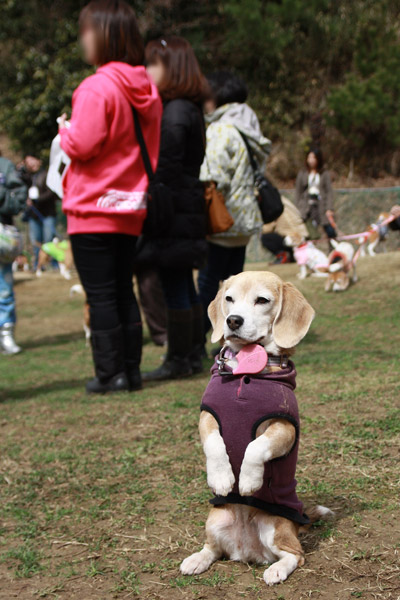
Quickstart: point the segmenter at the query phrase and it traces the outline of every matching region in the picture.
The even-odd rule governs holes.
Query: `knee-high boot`
[[[121,325],[111,330],[97,331],[92,331],[91,337],[92,351],[96,376],[86,384],[86,392],[93,393],[103,394],[111,392],[124,391],[130,389],[125,371],[123,334]]]
[[[125,370],[128,380],[130,390],[133,391],[138,390],[142,388],[142,380],[140,370],[140,365],[142,353],[142,323],[136,323],[138,324],[123,325],[124,346],[125,362]]]
[[[192,370],[189,357],[192,349],[192,335],[193,317],[191,308],[189,309],[168,309],[167,314],[168,350],[166,358],[163,364],[158,368],[153,371],[143,374],[143,381],[153,381],[186,377],[192,374]]]

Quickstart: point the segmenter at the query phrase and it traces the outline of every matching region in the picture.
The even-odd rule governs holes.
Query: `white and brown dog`
[[[376,222],[370,225],[365,233],[358,238],[358,243],[360,247],[360,256],[366,256],[365,248],[367,248],[368,254],[371,256],[375,256],[378,244],[386,242],[388,236],[389,230],[388,224],[386,222],[389,218],[391,214],[384,212],[379,214]]]
[[[38,261],[36,272],[36,276],[41,277],[43,272],[43,269],[49,265],[52,259],[58,262],[60,273],[65,279],[70,280],[72,276],[71,272],[73,268],[74,264],[71,246],[69,240],[59,240],[58,238],[54,238],[52,242],[48,242],[41,245],[39,250]]]
[[[326,269],[328,265],[328,257],[309,240],[307,242],[305,238],[296,232],[294,233],[285,237],[284,242],[285,246],[293,248],[294,257],[300,269],[298,274],[298,278],[305,279],[309,273],[318,277],[326,277]]]
[[[349,286],[351,282],[354,283],[357,281],[357,277],[355,263],[355,256],[354,247],[348,242],[338,242],[334,240],[329,240],[334,248],[328,257],[329,261],[328,270],[328,278],[325,284],[325,291],[345,291]]]
[[[286,283],[271,272],[246,272],[232,277],[224,282],[216,298],[210,305],[208,312],[213,328],[212,341],[217,342],[224,338],[225,345],[213,370],[213,375],[203,398],[199,429],[207,464],[207,481],[215,495],[206,525],[207,540],[202,550],[185,559],[180,568],[183,574],[198,574],[207,570],[213,562],[223,557],[233,560],[271,565],[264,571],[264,580],[269,586],[283,581],[298,567],[304,564],[304,553],[297,534],[319,518],[333,514],[328,508],[317,506],[306,515],[296,494],[295,474],[299,435],[299,421],[297,404],[293,391],[295,384],[295,368],[289,358],[295,347],[306,334],[314,317],[314,311],[301,293],[290,283]]]

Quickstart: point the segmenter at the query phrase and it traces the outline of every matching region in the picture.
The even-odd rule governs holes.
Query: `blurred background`
[[[212,0],[139,0],[134,3],[146,39],[171,33],[186,36],[193,44],[205,72],[232,67],[244,77],[250,87],[250,102],[257,112],[265,134],[274,142],[268,172],[281,187],[291,187],[306,150],[313,143],[322,146],[336,186],[362,185],[367,186],[396,185],[400,176],[400,76],[400,6],[398,0],[334,0]],[[56,117],[64,110],[69,111],[72,91],[90,71],[81,59],[77,38],[77,16],[85,1],[61,0],[4,0],[2,4],[0,31],[0,58],[2,69],[0,84],[0,147],[5,155],[15,159],[26,151],[46,158],[51,140],[56,132]]]

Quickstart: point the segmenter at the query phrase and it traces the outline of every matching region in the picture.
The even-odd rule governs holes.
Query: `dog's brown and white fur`
[[[336,292],[341,291],[345,291],[349,286],[351,282],[354,283],[357,281],[357,276],[354,258],[355,254],[353,245],[348,242],[337,242],[334,240],[329,240],[334,249],[329,255],[328,278],[325,284],[325,291],[332,291]]]
[[[387,240],[388,230],[387,226],[382,228],[382,223],[387,220],[390,216],[390,214],[386,212],[379,213],[379,215],[375,223],[369,226],[367,230],[367,234],[362,236],[358,239],[358,243],[360,247],[360,255],[363,256],[366,254],[365,249],[367,247],[368,254],[375,257],[376,253],[375,251],[379,243],[383,244]]]
[[[232,277],[224,282],[216,298],[210,305],[208,313],[213,326],[212,342],[217,342],[223,339],[235,351],[248,344],[260,343],[268,353],[278,355],[291,355],[295,347],[306,334],[314,316],[314,311],[301,293],[290,283],[286,283],[271,272],[246,272]],[[271,515],[259,509],[239,504],[225,504],[211,509],[206,525],[206,542],[202,550],[185,559],[180,568],[183,574],[198,574],[208,569],[213,562],[223,557],[238,561],[271,564],[264,572],[264,580],[269,586],[283,581],[298,567],[304,564],[304,554],[298,536],[301,526],[283,517]],[[271,419],[258,426],[255,440],[248,445],[241,467],[239,482],[240,495],[250,495],[262,487],[265,462],[286,455],[292,447],[295,439],[295,427],[285,419]],[[225,446],[217,421],[210,413],[202,411],[199,428],[207,465],[207,481],[215,494],[225,496],[233,489],[234,477]],[[308,513],[312,522],[332,512],[325,507],[317,507]],[[227,320],[230,315],[241,315],[244,324],[232,331]],[[231,367],[236,367],[236,359],[231,359]],[[266,371],[281,369],[267,366]]]
[[[90,321],[90,310],[89,305],[86,298],[85,300],[83,310],[83,328],[85,336],[86,346],[90,345],[91,334]],[[76,295],[81,295],[86,296],[82,284],[74,284],[70,289],[69,295],[71,299]]]
[[[69,242],[68,247],[65,251],[65,257],[64,261],[58,263],[59,267],[60,273],[66,280],[70,280],[72,277],[71,271],[72,271],[74,264],[71,246]],[[43,272],[43,268],[49,265],[52,259],[52,257],[47,253],[45,251],[41,245],[40,247],[36,272],[36,276],[41,277]],[[57,243],[57,238],[54,238],[53,242]]]

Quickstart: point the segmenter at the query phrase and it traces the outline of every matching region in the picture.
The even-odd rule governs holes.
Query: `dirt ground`
[[[200,400],[209,376],[208,372],[185,381],[149,385],[140,393],[88,399],[83,390],[85,381],[92,373],[90,354],[82,333],[82,297],[69,298],[70,283],[49,272],[40,280],[19,274],[16,289],[19,312],[18,339],[25,351],[16,358],[0,357],[0,599],[104,600],[136,598],[158,600],[232,600],[242,598],[285,600],[320,599],[400,599],[400,520],[399,516],[400,444],[399,360],[400,350],[400,251],[359,260],[359,282],[343,294],[325,294],[322,280],[296,280],[296,265],[269,267],[265,264],[249,265],[249,270],[268,268],[298,286],[317,311],[317,319],[296,353],[297,393],[302,420],[302,433],[298,466],[298,492],[307,507],[322,503],[337,513],[333,522],[319,523],[301,538],[307,562],[284,583],[268,589],[261,578],[265,567],[220,561],[200,576],[182,577],[178,568],[182,559],[202,546],[210,493],[206,485],[205,466],[197,430]],[[157,366],[163,353],[146,339],[143,370]]]

